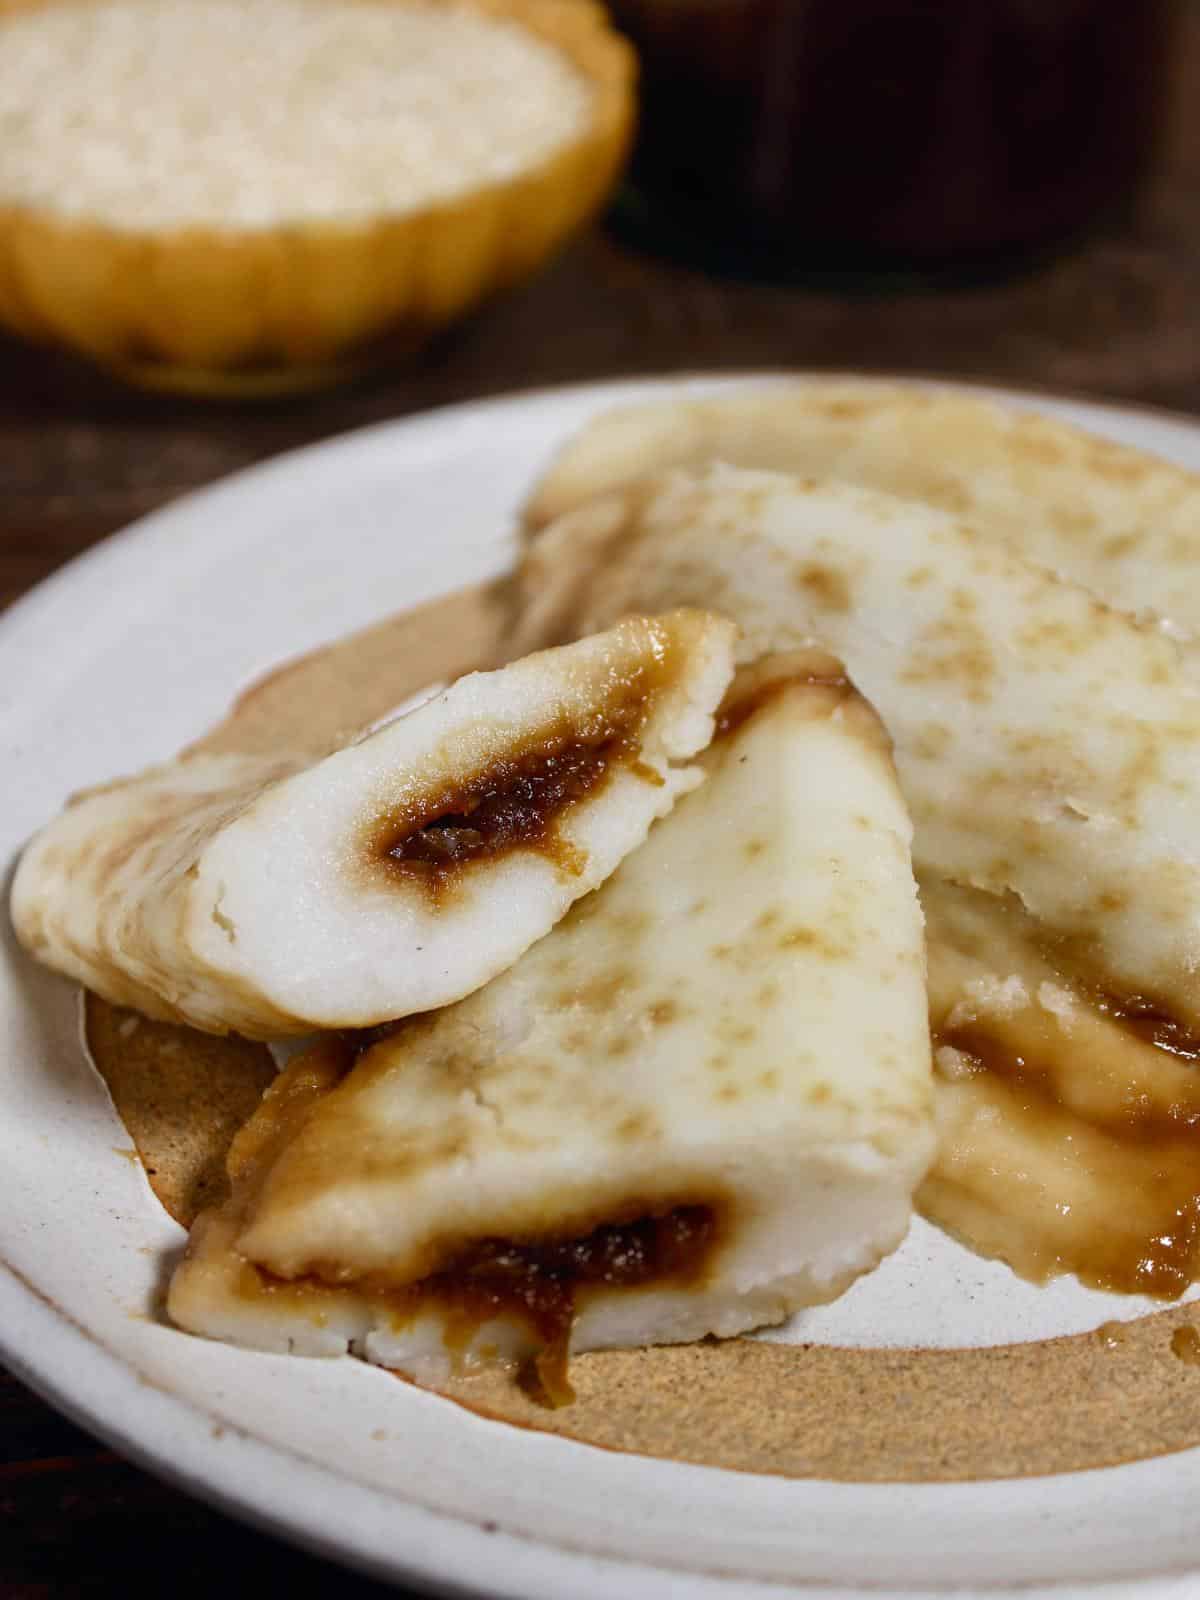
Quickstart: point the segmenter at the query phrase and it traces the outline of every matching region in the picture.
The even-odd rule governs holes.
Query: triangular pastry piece
[[[325,1042],[287,1069],[232,1152],[233,1200],[200,1220],[170,1290],[169,1315],[185,1329],[261,1348],[333,1355],[351,1347],[375,1361],[434,1382],[461,1365],[539,1355],[544,1380],[561,1394],[566,1352],[691,1340],[776,1323],[798,1307],[831,1299],[899,1243],[908,1226],[912,1193],[932,1158],[931,1081],[921,918],[909,858],[909,828],[882,727],[833,659],[814,652],[767,662],[739,679],[703,765],[707,777],[615,872],[509,971],[456,1007],[408,1022],[366,1050],[347,1074],[339,1045]]]

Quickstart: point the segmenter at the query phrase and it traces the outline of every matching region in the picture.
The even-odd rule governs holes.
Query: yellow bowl
[[[393,354],[409,352],[493,293],[531,273],[603,205],[627,156],[634,118],[635,57],[595,0],[468,0],[484,14],[514,22],[561,51],[593,87],[589,125],[545,162],[509,181],[483,186],[454,202],[352,224],[298,223],[242,230],[204,226],[132,232],[25,206],[0,206],[0,325],[27,339],[69,347],[135,384],[198,394],[252,398],[329,384]],[[1,16],[54,0],[0,0]]]

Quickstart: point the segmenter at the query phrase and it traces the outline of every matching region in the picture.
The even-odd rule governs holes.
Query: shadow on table
[[[232,1521],[116,1459],[73,1425],[58,1421],[57,1455],[0,1467],[0,1590],[7,1600],[42,1600],[47,1597],[151,1594],[223,1596],[298,1592],[336,1593],[339,1600],[372,1600],[406,1594],[343,1570]]]

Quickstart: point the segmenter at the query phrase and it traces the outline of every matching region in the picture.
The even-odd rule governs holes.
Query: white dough
[[[883,718],[895,742],[900,782],[914,822],[914,857],[920,870],[993,893],[1014,893],[1050,936],[1068,936],[1075,960],[1106,986],[1150,997],[1191,1027],[1200,1021],[1200,690],[1178,644],[935,509],[845,484],[716,466],[699,472],[671,471],[571,514],[543,531],[529,550],[524,577],[528,627],[557,638],[591,630],[634,608],[707,605],[738,622],[742,656],[818,641],[836,653]]]
[[[712,737],[712,714],[731,676],[732,626],[716,618],[683,611],[661,619],[633,618],[593,639],[528,657],[498,671],[473,674],[358,742],[320,760],[192,754],[76,800],[28,846],[15,878],[11,911],[19,937],[31,953],[110,1000],[162,1019],[259,1038],[373,1024],[458,1000],[508,967],[582,895],[595,888],[699,776],[686,762]],[[440,878],[394,862],[383,847],[462,807],[451,797],[476,780],[500,792],[523,781],[518,763],[532,750],[604,745],[607,729],[626,729],[605,756],[601,780],[554,811],[557,853],[528,844],[463,862]]]
[[[383,1290],[420,1283],[481,1239],[537,1242],[585,1237],[597,1227],[690,1206],[710,1206],[720,1223],[716,1247],[694,1279],[579,1289],[570,1350],[690,1340],[780,1321],[796,1307],[833,1298],[903,1239],[915,1189],[932,1157],[931,1076],[921,919],[909,857],[910,830],[879,721],[824,657],[775,664],[739,690],[752,713],[717,739],[702,759],[707,775],[600,889],[499,979],[450,1010],[412,1021],[367,1053],[339,1085],[317,1057],[294,1062],[234,1147],[234,1201],[200,1220],[170,1289],[170,1316],[191,1331],[267,1349],[334,1355],[348,1348],[432,1382],[452,1369],[452,1314],[429,1289],[399,1307]],[[534,1354],[538,1333],[515,1311],[489,1319],[457,1353],[466,1363]]]

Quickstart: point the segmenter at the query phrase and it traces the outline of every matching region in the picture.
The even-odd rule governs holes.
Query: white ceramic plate
[[[743,1475],[620,1455],[486,1421],[350,1360],[324,1363],[242,1352],[189,1338],[146,1317],[163,1261],[183,1237],[153,1201],[140,1170],[117,1154],[129,1141],[79,1046],[75,992],[25,961],[6,932],[0,984],[0,1344],[6,1361],[53,1402],[143,1464],[239,1515],[376,1573],[438,1588],[532,1600],[637,1600],[684,1595],[736,1600],[797,1591],[814,1600],[1030,1585],[1034,1594],[1159,1600],[1200,1591],[1200,1452],[1061,1478],[944,1486],[847,1485]],[[71,565],[11,611],[0,626],[0,846],[6,861],[71,791],[162,757],[217,719],[240,688],[282,658],[507,566],[517,505],[558,444],[599,409],[667,389],[717,387],[697,379],[680,385],[600,385],[442,411],[310,448],[179,501]],[[1146,1303],[1094,1294],[1067,1280],[1035,1290],[921,1225],[895,1257],[834,1306],[808,1315],[782,1336],[834,1343],[992,1344],[1070,1332],[1146,1311]],[[1008,395],[1199,469],[1200,427],[1160,414]]]

